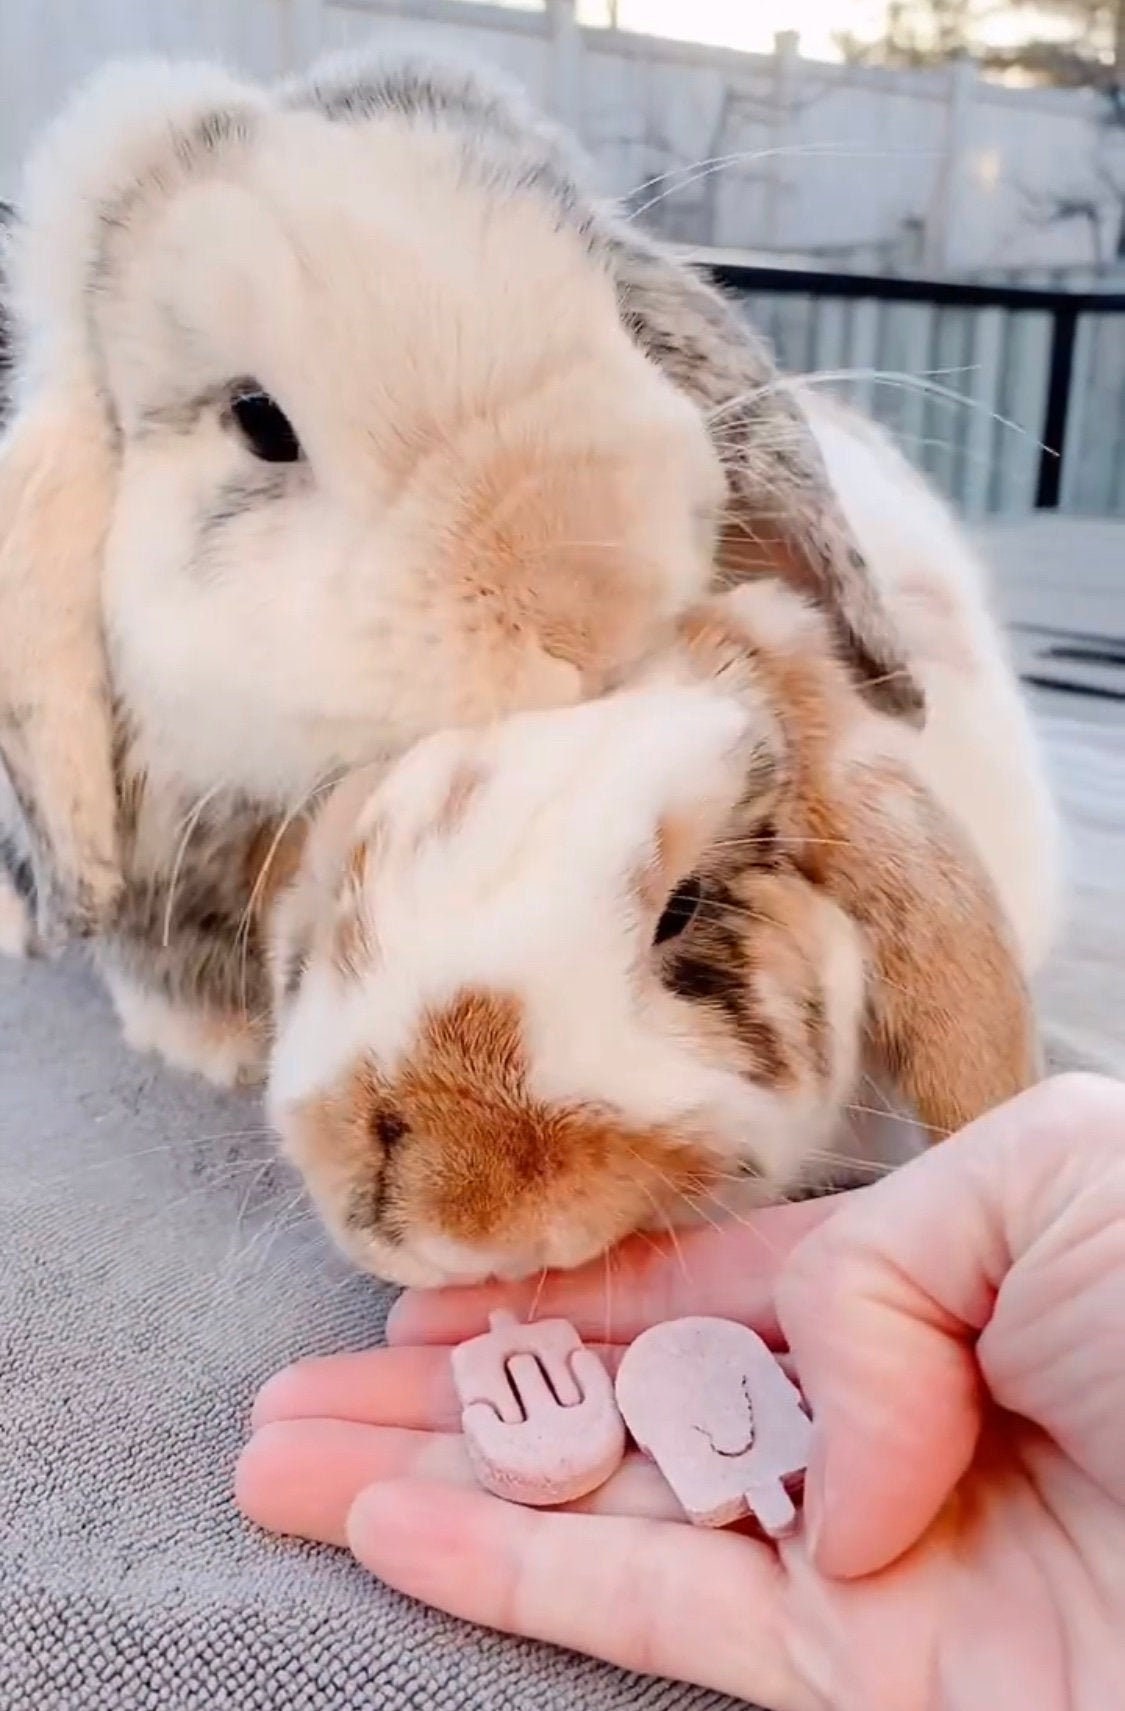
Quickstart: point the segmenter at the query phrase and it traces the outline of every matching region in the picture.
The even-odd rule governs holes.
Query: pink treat
[[[462,1427],[476,1478],[486,1489],[501,1497],[528,1505],[545,1506],[571,1501],[602,1485],[622,1462],[626,1436],[609,1376],[598,1357],[584,1346],[571,1324],[561,1319],[521,1325],[510,1313],[498,1311],[490,1316],[491,1331],[455,1348],[452,1355],[453,1376],[462,1407]]]
[[[746,1327],[718,1318],[689,1317],[658,1325],[643,1333],[626,1352],[617,1373],[616,1396],[621,1413],[639,1447],[652,1457],[693,1523],[721,1527],[752,1513],[769,1537],[782,1538],[796,1527],[796,1510],[784,1482],[795,1480],[806,1468],[811,1425],[795,1388],[761,1339]]]

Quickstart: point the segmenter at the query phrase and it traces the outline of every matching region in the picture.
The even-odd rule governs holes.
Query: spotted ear
[[[697,274],[625,224],[615,222],[609,236],[624,319],[641,347],[706,414],[729,477],[729,526],[723,538],[719,564],[727,587],[752,576],[774,575],[813,597],[831,617],[838,648],[872,707],[920,725],[924,715],[924,694],[908,663],[902,639],[835,496],[818,447],[798,400],[782,386],[768,349],[718,291]]]
[[[15,350],[12,417],[0,448],[0,757],[22,815],[35,878],[40,934],[45,943],[102,932],[111,922],[121,885],[114,769],[114,715],[102,623],[101,580],[105,541],[115,498],[119,428],[89,305],[114,290],[105,245],[125,242],[145,207],[166,196],[231,132],[231,107],[243,114],[248,96],[221,72],[141,61],[100,72],[48,131],[28,167],[5,261],[5,309]]]
[[[67,935],[85,936],[100,929],[109,920],[121,882],[117,847],[111,701],[101,636],[99,570],[112,493],[113,473],[104,420],[72,401],[40,399],[19,416],[0,448],[0,611],[4,612],[0,650],[0,755],[22,815],[34,873],[40,937],[47,943]]]
[[[989,878],[961,831],[925,788],[897,763],[868,761],[845,768],[831,797],[808,805],[805,864],[863,930],[868,950],[868,1024],[877,1052],[934,1139],[949,1134],[1032,1084],[1040,1075],[1039,1050],[1031,998],[1002,908]]]

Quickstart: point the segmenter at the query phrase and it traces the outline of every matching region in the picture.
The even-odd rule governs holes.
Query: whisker
[[[717,840],[708,845],[709,849],[733,849],[765,845],[772,848],[791,849],[801,847],[832,847],[855,848],[854,840],[846,838],[828,838],[812,837],[801,834],[750,834]]]
[[[902,1114],[889,1107],[881,1109],[852,1102],[845,1102],[842,1108],[857,1114],[881,1117],[890,1117],[904,1121],[908,1120]],[[949,1139],[957,1131],[936,1128],[932,1131],[937,1134],[943,1139]]]
[[[272,1131],[264,1129],[239,1131],[213,1136],[187,1138],[138,1149],[106,1158],[89,1161],[56,1176],[40,1177],[32,1176],[25,1179],[26,1186],[38,1189],[54,1187],[69,1183],[98,1171],[128,1166],[143,1158],[188,1151],[195,1146],[219,1143],[230,1140],[271,1138]]]
[[[723,1222],[729,1221],[754,1234],[756,1238],[772,1256],[778,1257],[780,1253],[778,1246],[766,1237],[760,1225],[731,1207],[711,1188],[701,1188],[698,1192],[703,1194],[719,1206],[723,1214]],[[722,1230],[722,1224],[707,1216],[697,1204],[689,1200],[688,1204],[698,1211],[715,1230]]]
[[[764,925],[775,925],[774,917],[747,905],[734,902],[727,903],[705,898],[700,900],[696,908],[694,919],[720,924],[733,918],[743,921],[754,922]]]
[[[542,1294],[548,1273],[548,1269],[544,1267],[540,1269],[536,1288],[527,1315],[528,1322],[535,1321]]]
[[[755,402],[775,391],[798,389],[802,386],[823,385],[852,380],[862,380],[881,385],[896,386],[904,390],[919,391],[948,403],[985,412],[990,419],[1028,439],[1040,450],[1050,450],[1029,429],[991,408],[981,400],[942,385],[924,373],[916,375],[901,371],[882,371],[866,368],[839,369],[779,376],[714,407],[708,414],[709,421]]]
[[[170,946],[172,916],[176,894],[188,845],[202,815],[209,804],[224,788],[221,784],[213,787],[200,798],[186,818],[182,835],[176,850],[169,881],[169,887],[164,910],[161,940],[162,948],[166,949]]]
[[[309,805],[339,780],[340,768],[333,768],[330,772],[324,774],[281,820],[259,869],[240,919],[235,939],[235,949],[240,952],[240,986],[243,1008],[247,1006],[247,995],[249,944],[254,916],[274,861],[284,837]]]
[[[642,1178],[637,1178],[637,1185],[646,1196],[652,1205],[665,1229],[677,1258],[685,1282],[690,1284],[690,1279],[683,1250],[674,1226],[665,1207]],[[626,1148],[638,1164],[645,1168],[655,1168],[649,1160],[643,1157],[632,1148]]]
[[[861,1172],[877,1177],[890,1174],[899,1167],[893,1164],[836,1153],[829,1150],[810,1148],[806,1154],[806,1162],[816,1164],[840,1167],[850,1172]]]
[[[868,1071],[861,1071],[861,1084],[871,1091],[872,1098],[883,1101],[884,1114],[894,1117],[901,1115],[893,1107],[885,1090]]]
[[[656,184],[664,183],[664,188],[627,213],[625,217],[629,222],[636,220],[670,196],[696,183],[730,167],[753,164],[771,159],[792,156],[838,159],[887,158],[888,154],[933,155],[935,151],[890,151],[850,144],[806,143],[802,144],[781,145],[759,150],[737,151],[666,172],[627,193],[625,200]],[[671,184],[664,182],[673,177],[677,180]]]

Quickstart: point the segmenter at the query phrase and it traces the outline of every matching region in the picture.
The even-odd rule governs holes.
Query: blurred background
[[[17,195],[19,164],[32,135],[74,82],[104,58],[136,51],[215,57],[263,78],[295,71],[321,52],[399,36],[502,66],[580,137],[607,192],[622,198],[641,220],[717,267],[792,370],[848,371],[839,386],[878,415],[969,517],[1014,516],[1046,509],[1093,517],[1125,513],[1125,0],[506,0],[80,0],[0,0],[0,198]]]
[[[1125,0],[507,0],[80,0],[0,0],[0,197],[17,197],[19,163],[34,132],[79,77],[105,58],[138,50],[218,58],[267,79],[299,69],[319,53],[397,36],[501,66],[581,138],[605,190],[622,198],[639,219],[715,267],[792,370],[839,373],[839,386],[881,417],[969,518],[1016,517],[1047,511],[1094,517],[1125,515]]]

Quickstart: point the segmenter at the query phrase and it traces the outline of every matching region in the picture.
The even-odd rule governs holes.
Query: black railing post
[[[1075,304],[1064,302],[1054,309],[1050,353],[1049,374],[1036,493],[1036,509],[1055,509],[1059,506],[1073,378],[1078,309]]]
[[[811,269],[744,263],[718,257],[709,268],[716,283],[734,293],[801,295],[816,299],[869,300],[882,303],[916,303],[965,311],[998,309],[1015,314],[1046,313],[1051,317],[1049,371],[1035,497],[1035,509],[1057,509],[1061,498],[1068,433],[1072,426],[1072,399],[1077,333],[1080,315],[1125,316],[1125,294],[1085,290],[1072,293],[1051,288],[897,276],[818,272]]]

